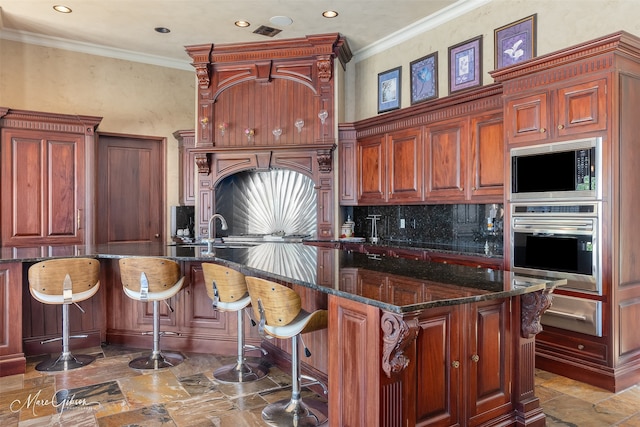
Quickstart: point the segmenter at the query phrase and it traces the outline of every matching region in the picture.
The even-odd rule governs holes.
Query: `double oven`
[[[542,316],[541,324],[596,336],[602,336],[602,303],[598,298],[602,293],[602,237],[601,138],[589,138],[579,140],[546,144],[540,146],[515,148],[510,151],[511,165],[510,200],[509,206],[510,222],[510,269],[517,273],[527,275],[539,275],[567,279],[567,285],[562,288],[570,291],[573,296],[555,294],[552,307]]]

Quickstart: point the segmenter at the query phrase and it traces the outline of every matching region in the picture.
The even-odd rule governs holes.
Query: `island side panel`
[[[329,376],[329,422],[331,427],[350,426],[363,426],[376,427],[380,426],[380,416],[381,345],[380,312],[378,308],[336,296],[330,295],[329,300]]]

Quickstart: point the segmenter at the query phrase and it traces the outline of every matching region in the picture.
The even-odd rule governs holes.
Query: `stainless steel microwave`
[[[510,150],[511,166],[510,200],[518,201],[552,200],[556,201],[567,200],[598,200],[602,199],[601,181],[601,166],[602,160],[601,137],[537,145],[528,147],[514,148]]]

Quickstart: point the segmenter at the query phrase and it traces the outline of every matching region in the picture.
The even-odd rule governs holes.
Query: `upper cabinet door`
[[[538,141],[546,141],[549,137],[549,123],[548,108],[549,96],[547,92],[543,92],[537,94],[508,100],[505,109],[505,123],[507,123],[507,136],[509,143],[514,143]]]
[[[441,123],[425,130],[425,169],[426,191],[425,198],[426,202],[437,201],[455,201],[464,199],[465,174],[466,162],[466,153],[468,142],[468,121],[464,119]]]
[[[3,129],[2,134],[2,196],[2,246],[17,246],[51,244],[80,244],[84,241],[85,172],[84,137],[76,134],[54,133],[35,130]]]
[[[503,201],[504,181],[504,135],[503,116],[501,112],[493,114],[471,118],[471,128],[470,159],[471,163],[469,180],[470,194],[470,199],[485,199],[499,203]]]
[[[358,202],[366,204],[386,202],[386,193],[385,189],[386,175],[386,167],[385,136],[375,136],[375,137],[364,139],[357,142],[357,166],[358,188]]]
[[[556,128],[558,136],[562,136],[585,132],[598,131],[605,130],[607,122],[607,109],[606,105],[607,83],[607,79],[600,79],[562,88],[557,90],[557,113]]]
[[[387,159],[389,176],[388,183],[388,202],[412,202],[421,201],[423,197],[423,193],[422,128],[412,128],[389,134],[387,140],[388,155]]]

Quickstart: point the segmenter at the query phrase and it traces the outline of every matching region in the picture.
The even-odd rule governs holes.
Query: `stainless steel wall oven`
[[[601,226],[599,215],[601,208],[601,202],[566,203],[558,202],[532,202],[511,204],[511,270],[520,274],[541,275],[567,279],[568,283],[563,289],[594,295],[602,295],[601,271],[602,267]],[[594,335],[601,335],[601,302],[594,299],[569,297],[555,294],[553,305],[545,314],[542,319],[543,324]]]

